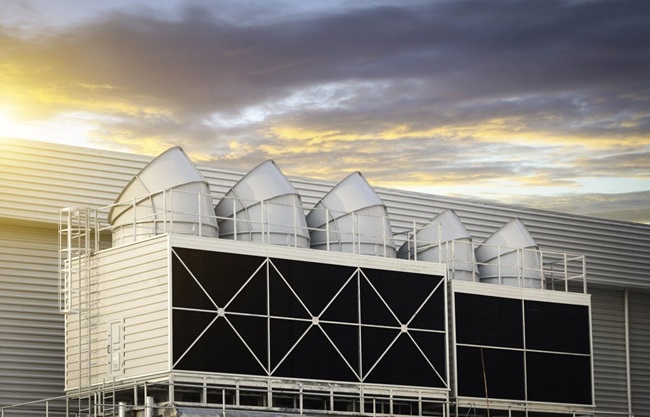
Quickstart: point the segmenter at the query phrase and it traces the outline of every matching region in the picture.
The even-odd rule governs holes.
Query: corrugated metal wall
[[[650,316],[644,294],[636,290],[650,289],[650,226],[559,213],[514,206],[438,196],[391,189],[376,188],[377,192],[387,205],[394,231],[399,232],[411,229],[414,221],[421,226],[446,208],[455,210],[475,240],[481,241],[512,218],[521,218],[542,249],[586,255],[589,282],[603,288],[594,291],[594,346],[596,358],[596,389],[604,404],[618,410],[623,409],[620,361],[620,329],[616,326],[620,319],[619,293],[626,289],[631,289],[631,355],[633,363],[633,393],[635,409],[648,410],[650,344],[647,338]],[[100,207],[111,204],[127,183],[152,157],[19,140],[0,139],[0,219],[18,219],[30,222],[43,222],[54,226],[58,221],[58,211],[61,207],[80,206]],[[334,178],[330,181],[293,178],[292,181],[308,208],[342,178]],[[243,174],[230,171],[203,167],[201,171],[210,183],[216,202]],[[53,263],[49,276],[56,287],[56,248],[51,246],[52,251],[41,255]],[[38,239],[32,242],[26,237],[23,244],[34,250],[40,246]],[[29,262],[28,258],[11,258],[11,265]],[[32,305],[40,299],[25,295]],[[54,229],[50,242],[55,246],[56,234]],[[51,304],[57,302],[52,294]]]
[[[57,224],[59,209],[66,207],[99,207],[111,204],[127,183],[151,158],[148,157],[30,141],[4,139],[0,139],[0,217],[38,221]]]
[[[632,394],[632,402],[633,410],[636,416],[650,416],[650,293],[634,292],[630,292],[629,299],[630,341],[630,351]]]
[[[58,244],[56,228],[35,228],[33,224],[15,223],[0,219],[0,406],[63,395],[63,317],[58,314],[57,292],[58,288]]]
[[[620,290],[615,291],[591,288],[590,292],[592,296],[593,350],[595,381],[595,394],[597,409],[619,412],[628,412],[627,380],[625,336],[625,308],[624,291]]]

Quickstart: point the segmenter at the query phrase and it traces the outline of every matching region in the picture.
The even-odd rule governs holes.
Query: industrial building
[[[0,404],[2,415],[175,416],[403,415],[420,416],[650,416],[650,225],[594,218],[525,207],[372,187],[360,172],[330,181],[286,177],[274,161],[262,161],[246,174],[195,165],[178,146],[152,157],[15,139],[0,139]]]

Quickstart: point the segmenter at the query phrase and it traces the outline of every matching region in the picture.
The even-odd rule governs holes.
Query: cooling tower
[[[113,227],[113,246],[141,240],[165,232],[213,237],[218,237],[218,225],[213,215],[211,193],[207,182],[183,150],[179,147],[173,147],[162,153],[141,170],[126,186],[116,200],[108,215],[109,224]]]
[[[395,257],[394,241],[386,207],[383,202],[364,178],[361,173],[356,172],[349,175],[338,184],[314,206],[307,216],[307,223],[310,229],[311,247],[317,249],[380,256]]]
[[[494,283],[501,283],[505,285],[541,288],[542,272],[541,256],[538,247],[521,220],[516,219],[511,221],[497,231],[476,249],[475,253],[481,282]]]
[[[293,186],[281,171],[274,161],[267,160],[253,169],[228,191],[223,198],[214,208],[220,229],[220,237],[229,239],[308,248],[309,244],[309,237],[301,198]]]
[[[450,279],[473,281],[477,276],[476,265],[471,235],[467,231],[461,221],[453,210],[447,210],[434,217],[431,221],[415,232],[415,236],[408,239],[400,248],[397,254],[399,258],[419,260],[433,262],[442,262],[447,264]]]

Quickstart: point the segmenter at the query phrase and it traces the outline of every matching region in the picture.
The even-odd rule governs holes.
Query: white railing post
[[[164,190],[163,191],[163,233],[167,233],[168,232],[167,217],[167,200],[168,196],[167,189],[166,189]],[[169,195],[170,200],[171,199],[171,195]],[[171,193],[171,188],[170,191]]]
[[[418,252],[417,249],[417,234],[416,236],[417,230],[416,222],[417,221],[413,220],[413,259],[417,261]],[[408,236],[408,232],[407,235],[407,241],[409,241]],[[410,247],[410,241],[409,243],[408,247],[409,245]]]
[[[270,208],[271,206],[269,201],[265,201],[265,211],[264,209],[265,214],[266,234],[266,243],[271,243],[271,225],[270,212]]]
[[[497,265],[498,277],[498,281],[499,285],[502,285],[502,280],[501,261],[500,247],[501,246],[497,245]]]
[[[264,220],[264,215],[265,207],[264,203],[266,203],[262,200],[260,203],[261,208],[260,213],[261,217],[260,222],[261,232],[262,242],[260,243],[265,243]]]
[[[300,208],[296,206],[295,201],[292,205],[293,211],[292,210],[293,215],[292,218],[293,222],[294,240],[294,247],[297,247],[298,224],[297,217],[297,211],[302,208]]]
[[[481,280],[480,279],[477,273],[478,271],[478,263],[474,257],[474,262],[472,266],[472,282],[478,282]],[[472,253],[476,253],[477,245],[474,241],[471,241],[470,244],[472,252]]]
[[[330,242],[329,217],[329,209],[325,207],[325,214],[326,240],[326,245],[327,251],[330,251]]]
[[[136,207],[136,200],[137,199],[133,198],[132,205],[133,216],[132,217],[133,239],[134,243],[135,242],[137,238],[136,229],[137,220]]]
[[[382,236],[382,240],[384,244],[384,259],[386,256],[386,217],[382,211],[381,216],[381,222],[382,228],[381,226],[382,233],[381,231]],[[363,412],[363,401],[361,404],[361,412]]]
[[[438,252],[438,263],[442,262],[442,236],[441,223],[436,223],[436,238],[437,240],[436,245],[437,243],[439,249]]]
[[[564,259],[564,292],[569,292],[569,267],[567,264],[567,259],[566,252],[563,253]]]
[[[233,207],[232,211],[233,213],[233,226],[234,240],[237,241],[237,236],[238,232],[237,231],[237,216],[236,205],[236,201],[235,197],[232,197],[232,201]]]
[[[518,266],[517,271],[517,281],[519,287],[524,287],[524,282],[526,274],[525,267],[525,258],[527,253],[527,249],[523,248],[517,248],[517,262]]]
[[[356,251],[358,250],[358,254],[362,253],[361,252],[360,243],[361,240],[359,236],[359,227],[358,222],[359,218],[357,212],[353,212],[352,214],[353,242],[353,253],[357,253]]]
[[[174,220],[173,195],[173,189],[170,188],[169,210],[170,216],[170,226],[169,233],[173,233],[173,229],[174,223],[173,225]]]
[[[583,289],[583,293],[587,294],[587,278],[586,263],[586,259],[584,255],[582,257],[582,275]]]
[[[452,241],[446,241],[445,243],[447,255],[447,260],[446,258],[447,265],[451,264],[451,268],[447,267],[452,270],[452,275],[455,279],[455,259],[456,261],[455,252],[455,240],[450,240]],[[449,252],[449,246],[451,246],[451,255]]]
[[[203,221],[202,214],[202,200],[201,202],[202,197],[201,193],[197,193],[198,214],[199,226],[198,235],[202,237],[202,225]]]
[[[544,253],[540,249],[539,254],[539,262],[540,272],[541,280],[540,278],[541,283],[541,287],[539,288],[543,289],[546,288],[546,278],[544,275]]]

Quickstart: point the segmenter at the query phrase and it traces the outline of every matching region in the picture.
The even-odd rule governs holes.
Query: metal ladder
[[[76,412],[80,416],[88,416],[97,415],[97,401],[91,389],[92,381],[92,348],[91,269],[91,255],[99,248],[99,239],[97,210],[88,208],[66,208],[59,211],[59,311],[66,316],[66,333],[75,327],[78,333],[77,360],[78,382]]]

